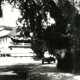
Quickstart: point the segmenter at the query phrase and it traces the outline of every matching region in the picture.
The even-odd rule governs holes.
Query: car
[[[50,63],[50,62],[54,61],[55,64],[55,58],[53,57],[44,58],[46,57],[42,58],[42,64],[44,64],[44,62],[48,62],[49,65]]]

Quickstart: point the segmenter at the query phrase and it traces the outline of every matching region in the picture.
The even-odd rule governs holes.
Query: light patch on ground
[[[31,64],[35,63],[33,64],[39,63],[40,65],[41,61],[36,61],[32,59],[34,58],[30,57],[0,57],[0,66],[10,65],[23,64]]]
[[[56,64],[53,65],[51,64],[44,65],[46,64],[42,65],[42,66],[51,67],[56,67]]]
[[[72,77],[76,80],[80,80],[80,75],[78,76],[77,76]]]
[[[0,72],[0,75],[18,75],[12,71],[8,71],[10,72]]]
[[[63,75],[68,76],[73,76],[73,74],[67,73],[66,74],[62,73]]]

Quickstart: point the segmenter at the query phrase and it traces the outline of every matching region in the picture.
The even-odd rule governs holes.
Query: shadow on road
[[[16,73],[12,72],[0,72],[0,80],[26,80],[27,78],[27,76],[26,75],[22,76],[23,75],[17,75]]]
[[[79,80],[74,78],[79,77],[77,76],[74,77],[74,74],[63,72],[63,71],[58,69],[56,66],[56,64],[44,64],[38,65],[30,64],[28,65],[19,65],[11,66],[9,67],[8,65],[8,69],[6,66],[5,70],[6,68],[9,72],[5,71],[7,72],[0,72],[0,80],[29,80],[27,79],[32,80]],[[11,71],[17,71],[15,70],[22,71],[26,71],[26,73],[28,69],[30,69],[29,72],[28,78],[26,75],[21,76],[23,75],[18,75],[15,73],[9,71],[13,70]]]
[[[0,80],[26,80],[26,78],[18,76],[19,75],[0,75]]]
[[[47,65],[48,64],[44,65],[43,65],[37,68],[32,71],[30,76],[30,80],[74,80],[73,77],[74,76],[70,73],[63,72],[63,71],[58,69],[57,67],[52,65],[53,64],[49,65],[51,64]]]

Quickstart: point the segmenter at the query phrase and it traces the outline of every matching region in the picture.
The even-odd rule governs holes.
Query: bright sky
[[[16,26],[16,22],[18,18],[20,15],[20,13],[18,9],[12,8],[11,9],[11,5],[7,3],[3,3],[5,4],[2,4],[3,16],[0,20],[0,25],[3,25],[12,27]]]

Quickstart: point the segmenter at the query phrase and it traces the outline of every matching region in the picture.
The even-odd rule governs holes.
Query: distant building
[[[0,48],[5,47],[10,44],[10,40],[11,41],[8,35],[12,29],[6,28],[3,26],[1,26],[0,29]]]
[[[29,43],[20,43],[16,44],[11,40],[10,36],[16,36],[17,35],[16,31],[16,27],[12,28],[13,29],[8,28],[8,29],[3,26],[1,27],[0,28],[0,56],[4,57],[2,56],[6,57],[4,56],[17,56],[15,57],[19,56],[17,57],[23,56],[24,56],[24,57],[33,55],[34,52],[33,51],[31,48],[31,44]],[[27,53],[27,54],[26,55],[26,53]],[[28,55],[28,53],[29,53],[29,54]]]

